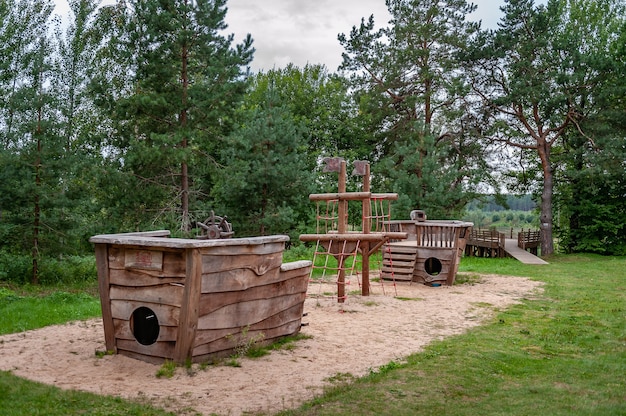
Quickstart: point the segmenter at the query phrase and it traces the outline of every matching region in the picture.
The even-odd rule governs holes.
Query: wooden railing
[[[466,255],[470,256],[485,257],[505,257],[505,252],[504,248],[505,242],[505,235],[494,230],[473,230],[470,232],[465,251]]]
[[[526,231],[523,230],[518,233],[518,247],[524,250],[529,250],[532,254],[537,255],[541,242],[541,232],[528,230]]]

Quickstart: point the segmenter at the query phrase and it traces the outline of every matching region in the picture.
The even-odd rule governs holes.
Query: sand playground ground
[[[370,297],[351,294],[358,288],[349,288],[350,295],[342,305],[334,297],[322,295],[333,288],[324,288],[316,284],[309,285],[308,296],[305,302],[302,332],[307,338],[296,341],[293,348],[279,350],[260,358],[239,358],[240,367],[219,364],[202,367],[194,365],[190,371],[179,367],[172,378],[156,377],[160,366],[117,355],[97,356],[96,352],[105,350],[102,319],[81,321],[24,332],[0,336],[0,369],[28,379],[56,386],[63,389],[73,389],[137,400],[165,408],[179,415],[194,414],[238,415],[259,412],[270,413],[297,406],[321,393],[333,375],[346,372],[356,378],[392,361],[400,362],[410,354],[418,352],[430,342],[461,333],[490,319],[498,311],[523,299],[536,297],[541,290],[541,283],[524,278],[488,275],[475,282],[451,286],[431,287],[414,283],[386,283],[382,286],[372,284]]]

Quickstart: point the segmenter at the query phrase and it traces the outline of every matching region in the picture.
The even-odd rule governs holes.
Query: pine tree
[[[51,1],[16,2],[10,10],[2,32],[7,35],[7,43],[10,48],[6,53],[1,76],[7,99],[4,103],[2,128],[4,169],[0,210],[6,215],[8,226],[2,230],[10,234],[10,238],[2,240],[13,246],[9,250],[18,251],[30,250],[33,260],[32,283],[38,283],[39,266],[38,262],[42,253],[51,251],[62,230],[58,225],[57,209],[63,202],[63,183],[59,179],[59,173],[64,162],[59,140],[56,118],[56,102],[50,86],[52,66],[52,47],[48,36],[49,22],[53,8]]]
[[[308,196],[313,186],[312,173],[306,166],[306,143],[304,139],[306,132],[303,122],[297,122],[287,107],[282,105],[274,89],[270,87],[266,92],[266,99],[255,107],[244,110],[243,120],[240,126],[229,138],[229,143],[224,149],[222,159],[229,164],[221,171],[219,183],[215,191],[215,198],[221,208],[233,222],[234,229],[238,236],[281,234],[291,234],[292,238],[297,237],[297,227],[307,220],[310,213],[305,207],[309,205]]]
[[[123,30],[112,34],[109,50],[123,51],[117,58],[132,77],[128,95],[113,98],[115,105],[111,107],[111,115],[117,119],[116,132],[120,137],[117,142],[124,171],[131,176],[125,182],[132,188],[119,191],[136,192],[140,199],[135,204],[135,213],[149,215],[148,221],[161,221],[160,216],[175,217],[181,231],[189,231],[191,205],[195,198],[206,198],[212,185],[209,173],[221,145],[221,138],[230,130],[232,113],[238,105],[245,90],[246,67],[253,57],[252,41],[249,35],[242,44],[232,47],[233,36],[223,36],[226,0],[204,1],[180,0],[168,2],[132,0],[127,8],[118,6],[107,11],[112,19],[112,28],[118,20],[124,22]],[[120,78],[101,78],[103,82],[123,78],[123,73]],[[105,106],[111,103],[110,99],[100,101]]]
[[[398,202],[400,216],[408,217],[409,211],[418,207],[428,210],[430,216],[445,216],[458,213],[473,196],[465,184],[475,181],[477,170],[482,167],[485,159],[471,136],[472,113],[466,110],[471,102],[465,99],[469,90],[456,54],[465,47],[467,40],[477,33],[480,25],[464,20],[477,7],[462,0],[435,2],[420,0],[389,0],[387,6],[392,17],[388,27],[375,31],[373,16],[352,29],[349,36],[342,34],[338,37],[345,50],[342,69],[350,71],[362,112],[369,115],[370,127],[379,139],[372,151],[373,159],[383,161],[384,172],[393,184],[394,190],[404,197]]]

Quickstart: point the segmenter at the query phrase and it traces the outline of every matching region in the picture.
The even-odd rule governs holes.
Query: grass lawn
[[[459,273],[469,276],[473,274],[495,274],[525,276],[545,282],[545,293],[537,299],[528,299],[497,314],[491,323],[475,328],[464,334],[433,343],[422,352],[409,357],[406,364],[390,363],[355,381],[350,377],[336,377],[338,381],[321,396],[297,409],[283,412],[279,415],[626,415],[626,258],[579,255],[551,257],[549,266],[525,266],[512,259],[463,259]],[[102,415],[158,415],[166,413],[143,404],[83,393],[65,391],[20,379],[7,372],[0,372],[0,415],[62,415],[79,414]],[[13,332],[71,319],[82,319],[99,314],[97,298],[78,293],[54,292],[42,298],[29,294],[19,294],[0,287],[0,333]],[[54,306],[59,310],[52,322],[39,316]],[[20,321],[19,326],[7,321]]]
[[[465,274],[488,273],[531,277],[545,282],[545,292],[540,299],[529,299],[498,314],[490,324],[472,329],[468,333],[431,344],[425,351],[409,357],[407,364],[387,366],[352,384],[338,385],[328,389],[325,395],[293,411],[285,411],[281,415],[540,415],[626,415],[626,259],[594,256],[554,256],[548,266],[525,266],[511,259],[463,259],[460,271]]]

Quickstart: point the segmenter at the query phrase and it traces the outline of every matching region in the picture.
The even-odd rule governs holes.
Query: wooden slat
[[[181,285],[169,284],[146,287],[136,287],[110,286],[110,296],[111,300],[130,300],[177,306],[182,306],[184,287]]]
[[[177,284],[184,284],[184,275],[180,277],[163,277],[150,275],[149,273],[143,273],[138,270],[126,270],[110,269],[110,284],[119,286],[142,287],[164,284],[168,284],[172,283]]]
[[[257,323],[281,311],[289,308],[304,300],[304,294],[294,294],[275,297],[270,302],[266,299],[259,299],[250,301],[227,305],[209,314],[200,317],[198,323],[198,329],[213,329],[236,328],[243,327]]]
[[[391,260],[387,259],[383,260],[383,265],[396,268],[412,268],[415,263],[415,259],[408,261],[399,261],[394,258]]]
[[[394,242],[386,244],[382,248],[383,253],[390,251],[396,253],[416,253],[418,248],[416,241],[403,241],[399,242]]]
[[[384,253],[383,260],[387,261],[391,259],[394,261],[414,261],[416,253],[402,253],[392,252],[390,253]]]
[[[118,339],[134,340],[136,339],[132,332],[130,328],[130,322],[125,320],[114,319],[115,333],[115,337]],[[157,341],[170,341],[175,342],[177,337],[178,327],[176,326],[166,326],[160,323],[159,328],[159,333]]]
[[[282,280],[279,267],[269,270],[264,276],[258,276],[252,269],[243,269],[224,271],[216,273],[202,274],[202,284],[201,293],[216,293],[236,291],[242,291],[258,285],[262,283],[273,283]]]
[[[247,245],[243,244],[215,245],[209,247],[199,248],[200,253],[203,255],[226,256],[234,257],[239,256],[255,255],[260,256],[276,253],[282,253],[284,250],[285,242],[282,240],[277,240],[259,244]],[[235,239],[226,239],[222,240],[208,240],[211,241],[224,241],[237,240]],[[248,239],[239,239],[242,243]]]
[[[403,270],[390,269],[386,270],[381,270],[381,278],[389,280],[410,281],[413,279],[413,269],[407,270]]]
[[[197,346],[193,351],[194,361],[201,359],[205,359],[212,356],[228,356],[238,345],[242,345],[248,339],[258,339],[261,345],[270,343],[273,340],[286,336],[293,335],[299,332],[301,325],[300,319],[285,323],[279,327],[263,330],[247,330],[245,339],[243,340],[240,332],[235,333],[228,337],[223,337],[211,342]]]
[[[185,263],[184,252],[180,250],[174,251],[163,251],[163,271],[147,270],[127,270],[133,275],[138,275],[158,277],[176,277],[185,278]],[[127,271],[125,264],[125,256],[126,248],[117,246],[114,246],[109,248],[109,254],[108,258],[109,264],[109,268],[114,270]]]
[[[401,271],[403,270],[408,271],[412,273],[412,272],[414,268],[414,262],[413,262],[409,264],[408,263],[400,264],[398,265],[389,263],[385,264],[383,264],[382,269],[386,271]]]
[[[262,236],[258,237],[238,238],[210,240],[171,238],[166,238],[158,236],[151,236],[139,235],[135,233],[130,233],[126,234],[119,234],[99,235],[91,237],[89,241],[95,244],[109,244],[123,246],[172,248],[179,249],[188,249],[195,248],[200,249],[213,247],[244,246],[260,245],[272,243],[289,241],[289,237],[284,235]]]
[[[155,304],[146,302],[123,300],[115,300],[111,302],[111,312],[112,318],[128,321],[135,310],[140,307],[146,307],[155,312],[160,325],[173,326],[177,326],[179,323],[180,308],[175,306]]]
[[[124,351],[132,352],[144,356],[146,356],[139,358],[145,361],[145,357],[158,357],[164,359],[174,359],[175,342],[159,342],[149,345],[143,345],[134,340],[117,339],[118,352],[124,354]]]
[[[206,330],[199,329],[196,336],[196,346],[209,343],[223,337],[227,337],[240,332],[244,329],[248,331],[266,331],[283,326],[287,322],[292,322],[297,320],[301,320],[303,311],[303,303],[295,304],[295,305],[267,318],[257,323],[241,328],[208,329]]]
[[[257,276],[261,276],[271,270],[275,270],[277,274],[282,261],[282,252],[273,252],[264,254],[251,254],[231,256],[206,254],[202,255],[202,269],[203,273],[212,273],[244,269],[252,270]]]
[[[118,354],[131,358],[152,364],[160,365],[167,359],[171,359],[171,357],[160,357],[143,354],[136,353],[132,351],[118,350]]]
[[[308,274],[312,265],[312,261],[306,260],[301,260],[299,261],[295,261],[286,263],[282,263],[280,267],[280,273],[281,275],[285,274],[289,274],[289,277],[292,277],[296,275],[304,274]]]
[[[240,291],[203,293],[200,298],[199,305],[199,316],[205,316],[216,310],[228,305],[260,299],[264,299],[268,302],[272,301],[271,299],[278,295],[287,295],[299,293],[306,293],[308,282],[308,275],[300,275],[292,278],[268,284],[262,284],[258,282],[256,287],[251,287],[246,290]]]

